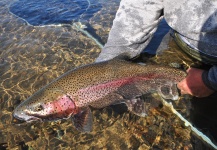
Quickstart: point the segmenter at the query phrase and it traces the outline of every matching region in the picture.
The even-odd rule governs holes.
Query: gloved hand
[[[204,83],[202,79],[202,75],[204,71],[204,70],[193,68],[189,68],[187,71],[188,74],[185,79],[184,79],[176,85],[181,90],[181,94],[189,94],[196,97],[206,97],[214,93],[215,91],[207,87]]]

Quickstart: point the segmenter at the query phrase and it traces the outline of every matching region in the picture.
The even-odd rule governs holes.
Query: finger
[[[181,90],[183,89],[183,83],[185,79],[184,79],[178,83],[177,84],[177,88]]]
[[[187,94],[192,95],[192,94],[184,90],[181,90],[181,94],[184,94],[182,95]]]
[[[180,90],[181,94],[186,94],[186,93],[183,89],[182,83],[181,82],[177,84],[177,88]]]
[[[185,71],[188,73],[192,68],[189,68]]]
[[[188,73],[195,70],[197,68],[189,68],[185,71]]]
[[[187,87],[186,81],[184,78],[182,81],[177,84],[177,88],[180,89],[181,94],[188,94],[192,95],[192,93],[188,86]]]

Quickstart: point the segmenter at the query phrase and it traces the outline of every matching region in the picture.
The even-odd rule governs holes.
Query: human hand
[[[212,90],[205,85],[202,79],[202,75],[204,71],[204,70],[193,68],[189,68],[187,71],[188,74],[185,79],[184,79],[176,85],[181,90],[181,94],[189,94],[196,97],[206,97],[214,93],[215,91]]]

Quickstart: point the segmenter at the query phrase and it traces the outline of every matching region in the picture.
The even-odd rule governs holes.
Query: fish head
[[[73,100],[66,94],[61,90],[55,89],[48,89],[44,90],[42,89],[34,94],[15,108],[13,115],[15,118],[29,122],[38,120],[42,121],[51,120],[65,119],[70,117],[72,114],[76,113],[76,106]]]

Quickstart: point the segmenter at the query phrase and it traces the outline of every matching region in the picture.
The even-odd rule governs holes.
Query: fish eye
[[[43,110],[43,106],[41,105],[40,105],[36,107],[35,110],[35,111],[39,111]]]

